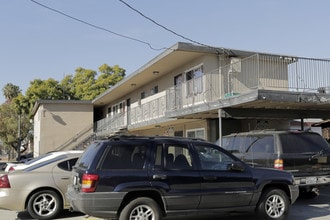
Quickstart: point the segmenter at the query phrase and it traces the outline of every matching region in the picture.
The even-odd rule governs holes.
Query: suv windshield
[[[289,133],[287,134],[280,134],[279,137],[281,141],[283,149],[283,153],[313,153],[322,151],[322,150],[326,152],[330,152],[330,150],[329,146],[325,140],[318,135],[313,133],[305,133],[301,134],[297,133],[297,134],[293,133]]]

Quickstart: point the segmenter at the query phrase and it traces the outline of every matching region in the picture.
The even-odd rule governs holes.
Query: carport
[[[312,118],[319,119],[330,119],[330,94],[322,93],[311,93],[301,92],[285,91],[263,90],[255,90],[248,93],[230,97],[221,101],[219,105],[219,109],[220,118],[229,118],[244,119],[248,118],[261,119],[300,119],[301,123],[301,130],[304,130],[304,119]],[[220,128],[219,129],[221,132],[221,123],[219,123]]]

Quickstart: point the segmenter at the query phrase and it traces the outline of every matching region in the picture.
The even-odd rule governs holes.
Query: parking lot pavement
[[[330,220],[330,186],[325,188],[321,188],[319,196],[313,199],[298,199],[296,203],[292,207],[289,215],[287,220]],[[230,220],[234,219],[251,220],[255,220],[255,216],[248,214],[230,214],[226,215],[213,215],[205,216],[183,217],[179,219],[186,220],[201,220],[205,219],[212,220]],[[32,219],[27,212],[20,212],[1,210],[0,208],[0,220],[30,220]],[[80,213],[73,213],[66,211],[59,216],[58,220],[100,220],[100,219],[92,217],[87,216]],[[176,218],[165,218],[168,220],[178,220],[177,216]]]

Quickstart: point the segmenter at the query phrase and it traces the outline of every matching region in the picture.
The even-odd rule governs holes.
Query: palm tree
[[[21,89],[17,86],[11,83],[7,83],[4,87],[2,91],[3,91],[3,95],[5,96],[6,100],[6,102],[9,102],[16,97],[21,93]]]

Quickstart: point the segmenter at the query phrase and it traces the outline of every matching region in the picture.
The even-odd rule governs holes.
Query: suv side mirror
[[[238,161],[236,161],[231,164],[230,165],[230,170],[237,171],[241,172],[245,170],[245,169],[244,165],[240,162]]]

